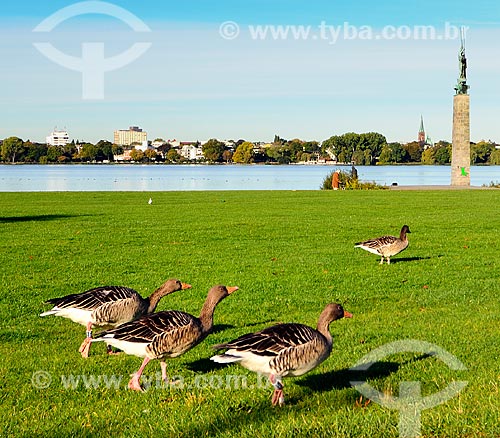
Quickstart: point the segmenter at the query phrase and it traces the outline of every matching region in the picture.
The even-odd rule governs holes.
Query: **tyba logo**
[[[82,72],[82,99],[104,99],[104,73],[121,68],[137,59],[149,49],[152,43],[148,42],[141,42],[135,43],[122,53],[108,58],[104,57],[104,42],[82,42],[82,54],[80,58],[63,53],[50,43],[38,42],[32,44],[46,57],[56,63],[66,68],[77,71]],[[107,2],[97,1],[84,1],[64,7],[45,19],[34,28],[32,32],[50,32],[61,23],[71,18],[87,14],[97,14],[111,16],[125,23],[135,32],[151,32],[150,28],[136,16],[123,8]]]
[[[354,380],[349,382],[355,387],[357,391],[381,406],[399,411],[399,429],[400,437],[410,438],[420,436],[421,421],[420,423],[421,411],[432,408],[445,402],[458,394],[468,383],[467,381],[455,381],[439,392],[423,397],[421,393],[421,382],[415,381],[399,382],[399,397],[394,397],[376,390],[365,381]],[[441,348],[431,343],[415,340],[404,340],[390,343],[377,348],[366,355],[356,364],[350,368],[351,372],[367,371],[374,364],[391,355],[408,352],[414,352],[438,358],[452,370],[466,370],[466,367],[457,358]]]

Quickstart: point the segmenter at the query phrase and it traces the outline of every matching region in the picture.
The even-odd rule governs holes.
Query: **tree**
[[[276,145],[282,145],[286,143],[286,140],[281,138],[279,135],[275,135],[274,137],[273,144]]]
[[[353,161],[356,165],[364,165],[365,163],[365,157],[364,153],[361,149],[357,149],[352,155],[350,161],[347,156],[344,158],[343,162]]]
[[[370,148],[364,150],[364,163],[365,165],[369,165],[373,164],[374,160],[374,157]]]
[[[471,144],[471,164],[481,164],[487,162],[490,155],[494,148],[494,144],[487,142],[483,140],[475,144]]]
[[[77,158],[78,154],[78,150],[76,147],[74,140],[67,144],[63,147],[63,154],[70,160]]]
[[[319,142],[315,141],[307,141],[303,142],[303,151],[309,153],[313,153],[318,152],[320,151],[320,147]]]
[[[224,143],[221,142],[216,139],[210,139],[202,146],[202,150],[203,154],[208,161],[214,162],[218,162],[222,161],[222,154],[224,151],[225,147]]]
[[[365,154],[365,164],[373,164],[375,157],[379,156],[382,150],[383,146],[387,144],[387,141],[385,136],[379,133],[373,132],[369,132],[367,133],[363,133],[359,135],[358,143],[358,147],[364,151],[369,150],[371,154]],[[367,162],[370,161],[370,163]]]
[[[337,161],[341,162],[345,162],[349,161],[352,156],[352,151],[349,152],[347,146],[345,142],[344,136],[333,136],[328,139],[323,141],[321,146],[322,154],[323,156],[329,150],[335,157]],[[345,156],[349,154],[349,157]]]
[[[56,162],[61,155],[63,155],[63,150],[61,146],[49,146],[47,150],[47,160],[51,162]]]
[[[100,140],[96,145],[99,151],[99,155],[103,156],[106,160],[113,161],[114,157],[113,150],[113,145],[111,142],[104,140]]]
[[[333,136],[323,142],[321,147],[323,152],[328,150],[336,157],[337,161],[347,163],[353,161],[357,164],[365,164],[369,165],[374,163],[376,158],[381,154],[383,148],[387,143],[385,136],[379,133],[371,132],[359,134],[353,132],[349,132],[339,136]]]
[[[441,146],[440,144],[436,144],[433,149],[434,149],[435,153],[435,160],[436,164],[438,164],[442,165],[447,164],[451,162],[451,144],[450,144],[446,146]]]
[[[500,149],[494,149],[491,153],[488,160],[488,163],[492,165],[500,165]]]
[[[124,152],[123,146],[115,144],[113,144],[112,147],[113,158],[116,155],[122,155]]]
[[[435,153],[434,148],[431,147],[424,150],[421,155],[421,160],[422,164],[430,165],[435,164]]]
[[[289,150],[290,154],[291,161],[294,162],[300,161],[298,159],[299,154],[301,154],[304,150],[304,143],[302,140],[298,139],[292,139],[294,140],[289,140],[285,145],[285,147]]]
[[[268,148],[266,150],[266,155],[274,161],[280,164],[288,164],[290,161],[290,150],[284,146],[279,144],[273,144]]]
[[[98,148],[94,145],[90,143],[86,143],[82,145],[81,144],[79,155],[78,153],[79,158],[83,161],[96,161],[99,152]]]
[[[385,145],[382,149],[382,150],[380,154],[378,163],[382,165],[389,164],[393,162],[393,157],[391,148],[387,145]]]
[[[236,163],[240,163],[249,164],[253,162],[253,149],[254,145],[249,142],[245,142],[239,145],[233,155],[232,160]]]
[[[171,163],[175,163],[179,161],[181,157],[180,156],[177,150],[173,148],[172,148],[170,149],[169,149],[166,155],[166,160]]]
[[[224,150],[223,154],[222,155],[223,160],[227,163],[231,162],[232,161],[233,153],[229,150]]]
[[[131,160],[138,162],[142,161],[144,154],[142,150],[133,148],[130,153]]]
[[[403,147],[406,151],[408,156],[407,160],[413,162],[419,162],[421,161],[421,157],[423,150],[423,146],[420,145],[419,142],[415,141],[414,142],[408,143],[404,145],[403,146]]]
[[[155,150],[153,149],[147,149],[144,154],[148,159],[148,160],[152,161],[156,160],[157,154]]]
[[[392,143],[388,143],[388,147],[391,149],[392,155],[392,160],[390,161],[397,163],[402,163],[408,160],[409,157],[407,152],[399,142],[390,142]]]
[[[25,151],[24,158],[25,161],[35,163],[40,162],[40,157],[47,155],[47,144],[35,143],[28,141],[24,143],[24,147]]]
[[[3,140],[2,147],[2,157],[4,161],[9,161],[13,163],[15,162],[17,157],[20,156],[24,149],[23,140],[17,137],[10,137]]]

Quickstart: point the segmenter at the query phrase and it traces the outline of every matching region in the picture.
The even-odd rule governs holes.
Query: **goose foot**
[[[274,406],[278,405],[280,406],[284,405],[283,385],[282,384],[280,378],[275,376],[271,374],[269,377],[270,382],[271,382],[275,389],[273,393],[272,400],[272,405]]]
[[[139,369],[136,373],[134,373],[131,379],[128,384],[128,388],[132,390],[143,392],[145,392],[144,391],[140,384],[140,379],[144,369],[150,360],[150,358],[146,357],[145,357]]]
[[[281,389],[275,389],[272,399],[272,405],[275,406],[277,405],[282,406],[284,405],[284,399],[283,390]]]
[[[144,392],[143,388],[141,386],[139,381],[140,379],[140,375],[134,374],[131,380],[129,381],[128,386],[129,389],[141,392]]]
[[[84,359],[89,357],[89,352],[92,338],[91,337],[87,337],[82,343],[79,349],[79,351]]]
[[[92,337],[92,328],[93,324],[92,322],[88,322],[86,326],[86,338],[82,343],[79,349],[79,351],[81,354],[83,358],[88,358]]]

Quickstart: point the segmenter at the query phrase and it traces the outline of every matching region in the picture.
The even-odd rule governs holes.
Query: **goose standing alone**
[[[199,318],[193,316],[185,312],[172,310],[159,312],[122,325],[114,329],[100,333],[92,342],[104,341],[109,345],[119,348],[128,354],[144,358],[140,367],[128,383],[128,387],[133,390],[142,391],[140,379],[144,369],[151,359],[160,359],[162,379],[167,382],[166,365],[165,358],[173,358],[181,355],[202,341],[212,331],[214,310],[218,303],[238,289],[237,285],[233,287],[217,285],[210,289]]]
[[[344,310],[340,304],[330,303],[324,309],[319,318],[316,330],[308,326],[295,323],[278,324],[267,328],[261,331],[244,335],[230,342],[214,346],[213,349],[228,349],[225,353],[214,356],[210,359],[219,363],[228,363],[237,362],[244,367],[252,371],[267,375],[275,389],[272,398],[272,405],[284,405],[282,377],[291,376],[300,376],[315,368],[329,356],[332,349],[333,339],[329,331],[329,326],[331,322],[345,317],[350,319],[353,315]]]
[[[380,264],[383,264],[385,256],[388,264],[390,264],[390,257],[399,253],[408,247],[409,243],[407,237],[407,233],[411,233],[408,225],[404,225],[400,232],[400,237],[398,238],[394,236],[385,236],[356,243],[355,246],[363,249],[377,255],[381,256]]]
[[[91,344],[93,326],[108,327],[114,327],[154,312],[161,298],[176,291],[192,288],[191,286],[176,279],[169,279],[146,299],[130,288],[121,286],[107,286],[95,288],[82,293],[69,295],[64,297],[51,299],[46,302],[55,305],[51,310],[44,312],[39,316],[55,315],[68,318],[75,322],[86,326],[86,337],[78,350],[84,358],[88,357]],[[112,350],[108,348],[108,354]]]

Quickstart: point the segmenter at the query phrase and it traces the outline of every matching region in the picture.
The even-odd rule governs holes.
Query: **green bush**
[[[341,170],[339,172],[339,189],[344,190],[374,190],[387,189],[387,187],[380,185],[375,182],[367,182],[361,181],[357,178],[353,177],[352,173]],[[333,190],[332,181],[335,170],[328,174],[325,178],[321,187],[322,190]]]

